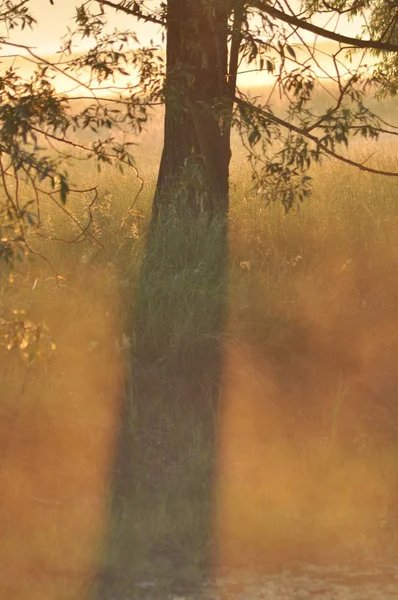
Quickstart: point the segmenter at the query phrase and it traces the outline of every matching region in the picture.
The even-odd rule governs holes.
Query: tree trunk
[[[153,222],[141,270],[134,311],[134,368],[130,391],[122,410],[112,486],[112,516],[105,548],[106,564],[110,565],[107,580],[101,580],[95,592],[97,600],[134,595],[134,580],[146,566],[149,559],[155,580],[162,576],[162,561],[170,562],[172,580],[190,572],[193,565],[205,572],[211,561],[213,466],[215,459],[216,419],[222,371],[223,343],[227,287],[227,224],[230,147],[230,122],[235,78],[228,79],[228,0],[168,0],[166,104],[164,145],[153,208]],[[188,457],[197,434],[203,435],[203,450],[208,462],[199,461],[194,473]],[[135,526],[136,522],[146,524],[152,517],[150,509],[157,511],[158,504],[166,510],[161,530]],[[157,219],[170,206],[182,219]],[[169,486],[176,464],[180,473],[178,485]],[[181,505],[181,497],[191,497],[194,501]],[[140,551],[143,541],[147,549],[142,556]],[[155,441],[153,431],[159,431]]]
[[[228,0],[168,0],[167,33],[164,145],[153,206],[153,217],[155,221],[164,207],[173,206],[181,213],[199,214],[205,211],[211,215],[226,214],[228,207],[229,164],[231,152],[230,147],[229,122],[232,106],[228,96],[228,18],[230,7]]]

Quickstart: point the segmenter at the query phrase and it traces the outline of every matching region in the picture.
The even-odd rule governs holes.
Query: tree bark
[[[136,548],[142,543],[143,533],[134,524],[148,518],[147,504],[155,508],[167,496],[168,535],[156,530],[156,540],[148,527],[147,542],[154,576],[162,573],[161,561],[172,561],[171,571],[174,579],[188,571],[198,558],[204,575],[211,562],[213,491],[217,414],[223,363],[223,337],[226,309],[227,281],[227,224],[230,147],[230,123],[236,78],[229,78],[228,51],[228,0],[168,0],[166,104],[164,146],[153,205],[152,222],[157,225],[151,229],[141,270],[134,312],[134,371],[131,381],[131,392],[123,405],[112,486],[112,516],[105,548],[106,564],[110,564],[108,578],[94,590],[97,600],[134,594],[134,577],[142,568]],[[168,465],[179,464],[183,474],[193,441],[190,436],[203,431],[204,447],[209,456],[208,463],[198,462],[198,472],[170,488],[167,473]],[[181,493],[194,497],[193,505],[187,504],[189,515],[181,514]],[[169,207],[182,218],[168,220],[159,218]],[[156,424],[160,424],[160,447],[151,442]],[[177,531],[187,540],[192,552],[186,552]],[[204,217],[205,228],[199,226],[202,213],[209,215],[211,223]],[[202,523],[199,536],[197,523]]]
[[[229,164],[231,155],[229,122],[231,115],[232,106],[229,100],[228,75],[228,19],[230,8],[229,0],[168,0],[167,33],[164,143],[153,207],[153,217],[155,221],[164,207],[173,206],[180,212],[198,214],[206,212],[211,215],[226,214],[228,210]]]

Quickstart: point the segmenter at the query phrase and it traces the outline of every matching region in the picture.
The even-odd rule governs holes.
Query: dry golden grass
[[[197,351],[210,336],[217,337],[222,350],[221,397],[215,449],[197,417],[167,407],[179,375],[154,368],[146,376],[159,391],[146,406],[152,434],[146,438],[145,467],[138,467],[135,512],[126,516],[131,525],[114,523],[121,550],[136,577],[156,571],[152,553],[162,539],[183,549],[191,570],[185,565],[189,577],[196,576],[210,543],[215,565],[250,563],[260,568],[271,560],[282,561],[297,554],[314,558],[392,557],[398,546],[396,535],[398,391],[398,282],[396,277],[398,216],[396,180],[369,176],[329,161],[314,170],[314,195],[298,212],[285,215],[279,206],[264,207],[261,198],[247,191],[250,175],[237,160],[232,167],[233,190],[229,226],[227,288],[220,283],[212,258],[218,250],[216,235],[199,224],[190,228],[192,255],[181,256],[185,243],[172,223],[161,230],[148,258],[151,270],[146,281],[147,315],[145,322],[135,320],[136,301],[155,171],[149,145],[142,163],[149,184],[123,229],[119,225],[136,192],[137,182],[106,167],[100,178],[101,197],[94,214],[96,234],[103,248],[87,243],[75,247],[34,240],[69,281],[56,286],[50,269],[38,259],[23,266],[12,285],[4,282],[0,292],[2,307],[26,306],[32,318],[45,320],[57,343],[57,353],[46,362],[27,367],[16,354],[1,350],[0,384],[1,478],[2,563],[8,566],[4,598],[36,598],[81,598],[84,585],[98,566],[101,544],[110,521],[108,505],[120,402],[128,399],[134,429],[134,403],[125,386],[134,387],[137,330],[157,357],[180,356],[180,372],[201,370]],[[382,145],[373,161],[384,169],[394,168],[396,146]],[[222,329],[215,330],[211,310],[219,301],[227,305],[227,317]],[[51,209],[44,213],[47,232],[65,230],[65,222]],[[209,509],[213,511],[213,536],[209,543],[203,524]],[[204,489],[213,460],[217,464],[214,487]],[[175,298],[174,321],[165,324],[165,307]],[[145,478],[152,468],[160,485],[155,494]],[[362,159],[374,150],[360,145],[352,150]],[[204,385],[200,402],[207,407],[209,391]],[[78,200],[71,199],[70,209],[79,212]],[[117,559],[107,556],[104,568]],[[173,264],[178,265],[178,280],[173,274]],[[86,181],[95,175],[81,172]]]

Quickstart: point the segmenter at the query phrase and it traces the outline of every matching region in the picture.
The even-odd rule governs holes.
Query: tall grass
[[[100,198],[94,211],[94,232],[98,242],[71,245],[34,238],[32,242],[66,278],[57,284],[50,267],[36,257],[19,269],[13,284],[3,282],[0,292],[1,307],[27,307],[32,319],[45,320],[57,344],[57,354],[28,368],[16,354],[1,350],[0,377],[2,461],[0,521],[4,530],[1,553],[10,570],[6,581],[6,597],[43,597],[43,572],[48,597],[78,597],[99,562],[104,576],[110,571],[117,573],[115,587],[128,591],[134,583],[162,578],[164,590],[180,588],[201,575],[209,551],[215,564],[274,564],[300,553],[310,558],[393,557],[398,543],[395,532],[397,495],[398,285],[396,281],[398,213],[396,180],[369,176],[330,161],[314,170],[314,196],[297,211],[285,214],[279,205],[265,206],[261,197],[249,192],[250,174],[236,163],[232,167],[232,193],[227,250],[220,242],[218,223],[209,228],[200,220],[183,228],[172,218],[160,227],[150,246],[147,237],[154,172],[124,226],[120,227],[139,184],[107,167],[100,176]],[[113,470],[120,410],[139,443],[129,449],[135,467],[127,486],[134,497],[134,511],[127,501],[116,515],[110,513]],[[215,338],[220,349],[219,405],[214,409],[212,380],[205,374]],[[44,211],[44,232],[65,232],[65,223],[57,210]],[[396,146],[382,145],[377,159],[379,167],[394,171]],[[99,555],[111,521],[111,551]],[[365,159],[374,149],[358,145],[355,156]],[[69,209],[81,215],[81,200],[71,198]],[[210,426],[200,415],[213,411]],[[95,174],[87,171],[76,176],[88,179]],[[225,316],[220,320],[220,303],[225,303]]]

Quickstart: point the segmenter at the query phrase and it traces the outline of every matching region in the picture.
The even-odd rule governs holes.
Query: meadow
[[[139,184],[134,175],[106,166],[99,175],[87,163],[75,166],[75,179],[88,185],[98,177],[99,194],[88,239],[78,244],[47,240],[32,232],[31,246],[52,264],[35,255],[18,267],[12,281],[3,276],[0,297],[2,311],[23,308],[33,321],[44,321],[57,350],[29,365],[16,350],[0,349],[1,507],[1,561],[7,566],[0,598],[82,598],[93,581],[116,594],[151,593],[153,581],[163,581],[163,591],[183,591],[225,566],[275,569],[298,557],[308,561],[391,560],[397,553],[398,445],[398,278],[398,180],[371,176],[331,160],[313,168],[314,194],[298,209],[285,214],[280,205],[265,206],[262,196],[250,191],[250,173],[237,142],[231,169],[231,208],[228,223],[228,245],[223,244],[222,223],[188,220],[182,230],[177,218],[160,225],[149,245],[148,226],[162,133],[157,123],[137,150],[139,167],[146,186],[132,206]],[[397,144],[383,140],[378,143],[357,143],[351,151],[360,161],[372,156],[373,165],[395,171]],[[73,239],[76,225],[55,206],[42,206],[42,235]],[[69,199],[68,211],[84,222],[91,195]],[[121,432],[130,440],[120,445]]]

